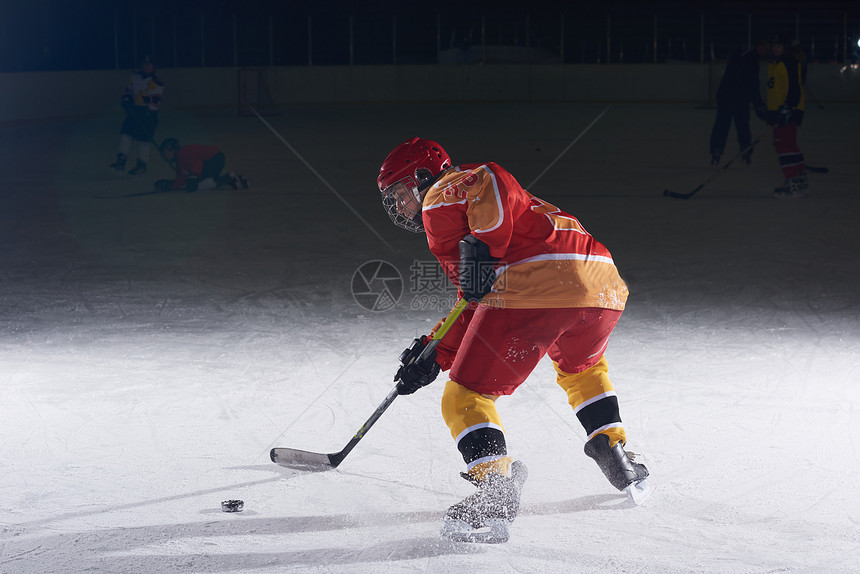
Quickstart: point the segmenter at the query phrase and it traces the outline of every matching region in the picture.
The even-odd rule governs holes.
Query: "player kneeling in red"
[[[426,234],[430,250],[465,299],[475,302],[463,312],[436,348],[429,363],[414,362],[428,337],[421,338],[400,357],[403,362],[395,377],[400,394],[409,394],[432,381],[440,371],[451,369],[442,397],[442,415],[468,468],[464,476],[479,488],[476,493],[448,509],[442,534],[456,540],[499,542],[507,540],[508,525],[517,516],[521,490],[527,474],[525,465],[508,454],[503,426],[495,402],[500,396],[512,394],[546,354],[552,359],[558,380],[587,435],[585,454],[594,459],[613,486],[628,493],[635,502],[648,495],[646,466],[633,462],[623,448],[627,439],[604,353],[611,333],[623,311],[629,293],[606,247],[591,236],[575,217],[525,191],[509,172],[493,162],[453,166],[448,155],[437,142],[414,137],[395,148],[382,164],[377,182],[386,209],[394,224],[411,231]]]
[[[172,180],[158,180],[155,185],[156,189],[166,191],[185,189],[188,192],[226,187],[233,189],[245,189],[249,187],[249,182],[242,174],[231,172],[225,175],[221,175],[226,161],[224,154],[217,146],[196,144],[181,146],[176,138],[166,138],[160,146],[160,152],[163,158],[176,170],[177,176]]]

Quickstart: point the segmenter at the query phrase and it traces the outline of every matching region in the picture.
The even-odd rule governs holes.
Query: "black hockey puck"
[[[223,512],[241,512],[244,507],[244,502],[241,500],[226,500],[221,503],[221,507]]]

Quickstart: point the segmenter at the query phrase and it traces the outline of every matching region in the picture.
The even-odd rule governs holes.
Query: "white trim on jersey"
[[[422,212],[442,207],[457,205],[461,205],[466,203],[466,199],[457,202],[453,202],[447,203],[449,202],[438,203],[434,205],[426,206],[422,206]]]
[[[490,232],[500,227],[504,221],[505,215],[501,200],[495,175],[489,167],[483,164],[479,169],[486,171],[490,176],[493,185],[493,189],[499,215],[497,223],[492,227],[485,229],[477,229],[473,230],[473,233],[485,233]]]
[[[568,260],[591,261],[612,264],[614,264],[613,258],[609,257],[597,255],[592,255],[572,253],[548,253],[528,258],[499,267],[496,271],[497,276],[510,267],[527,263],[542,261]]]

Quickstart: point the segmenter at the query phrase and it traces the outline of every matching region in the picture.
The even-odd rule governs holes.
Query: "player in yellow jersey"
[[[767,122],[774,127],[773,142],[785,180],[784,185],[775,189],[775,197],[797,197],[803,195],[808,189],[804,158],[797,144],[797,130],[803,119],[805,104],[800,63],[790,54],[788,41],[781,35],[775,35],[771,41],[772,59],[768,66],[767,95]]]

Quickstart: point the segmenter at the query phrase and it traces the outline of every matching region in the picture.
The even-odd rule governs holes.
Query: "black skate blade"
[[[509,537],[509,528],[507,520],[503,519],[494,519],[488,520],[485,527],[476,529],[463,520],[451,519],[446,518],[443,522],[442,528],[440,532],[441,537],[448,540],[456,542],[473,543],[496,544],[508,542]]]
[[[825,174],[829,173],[829,168],[821,166],[813,166],[805,165],[806,170],[811,173],[821,174]]]
[[[330,470],[336,467],[329,454],[317,453],[297,449],[276,447],[270,450],[270,457],[273,462],[284,467],[311,472],[321,472]]]

